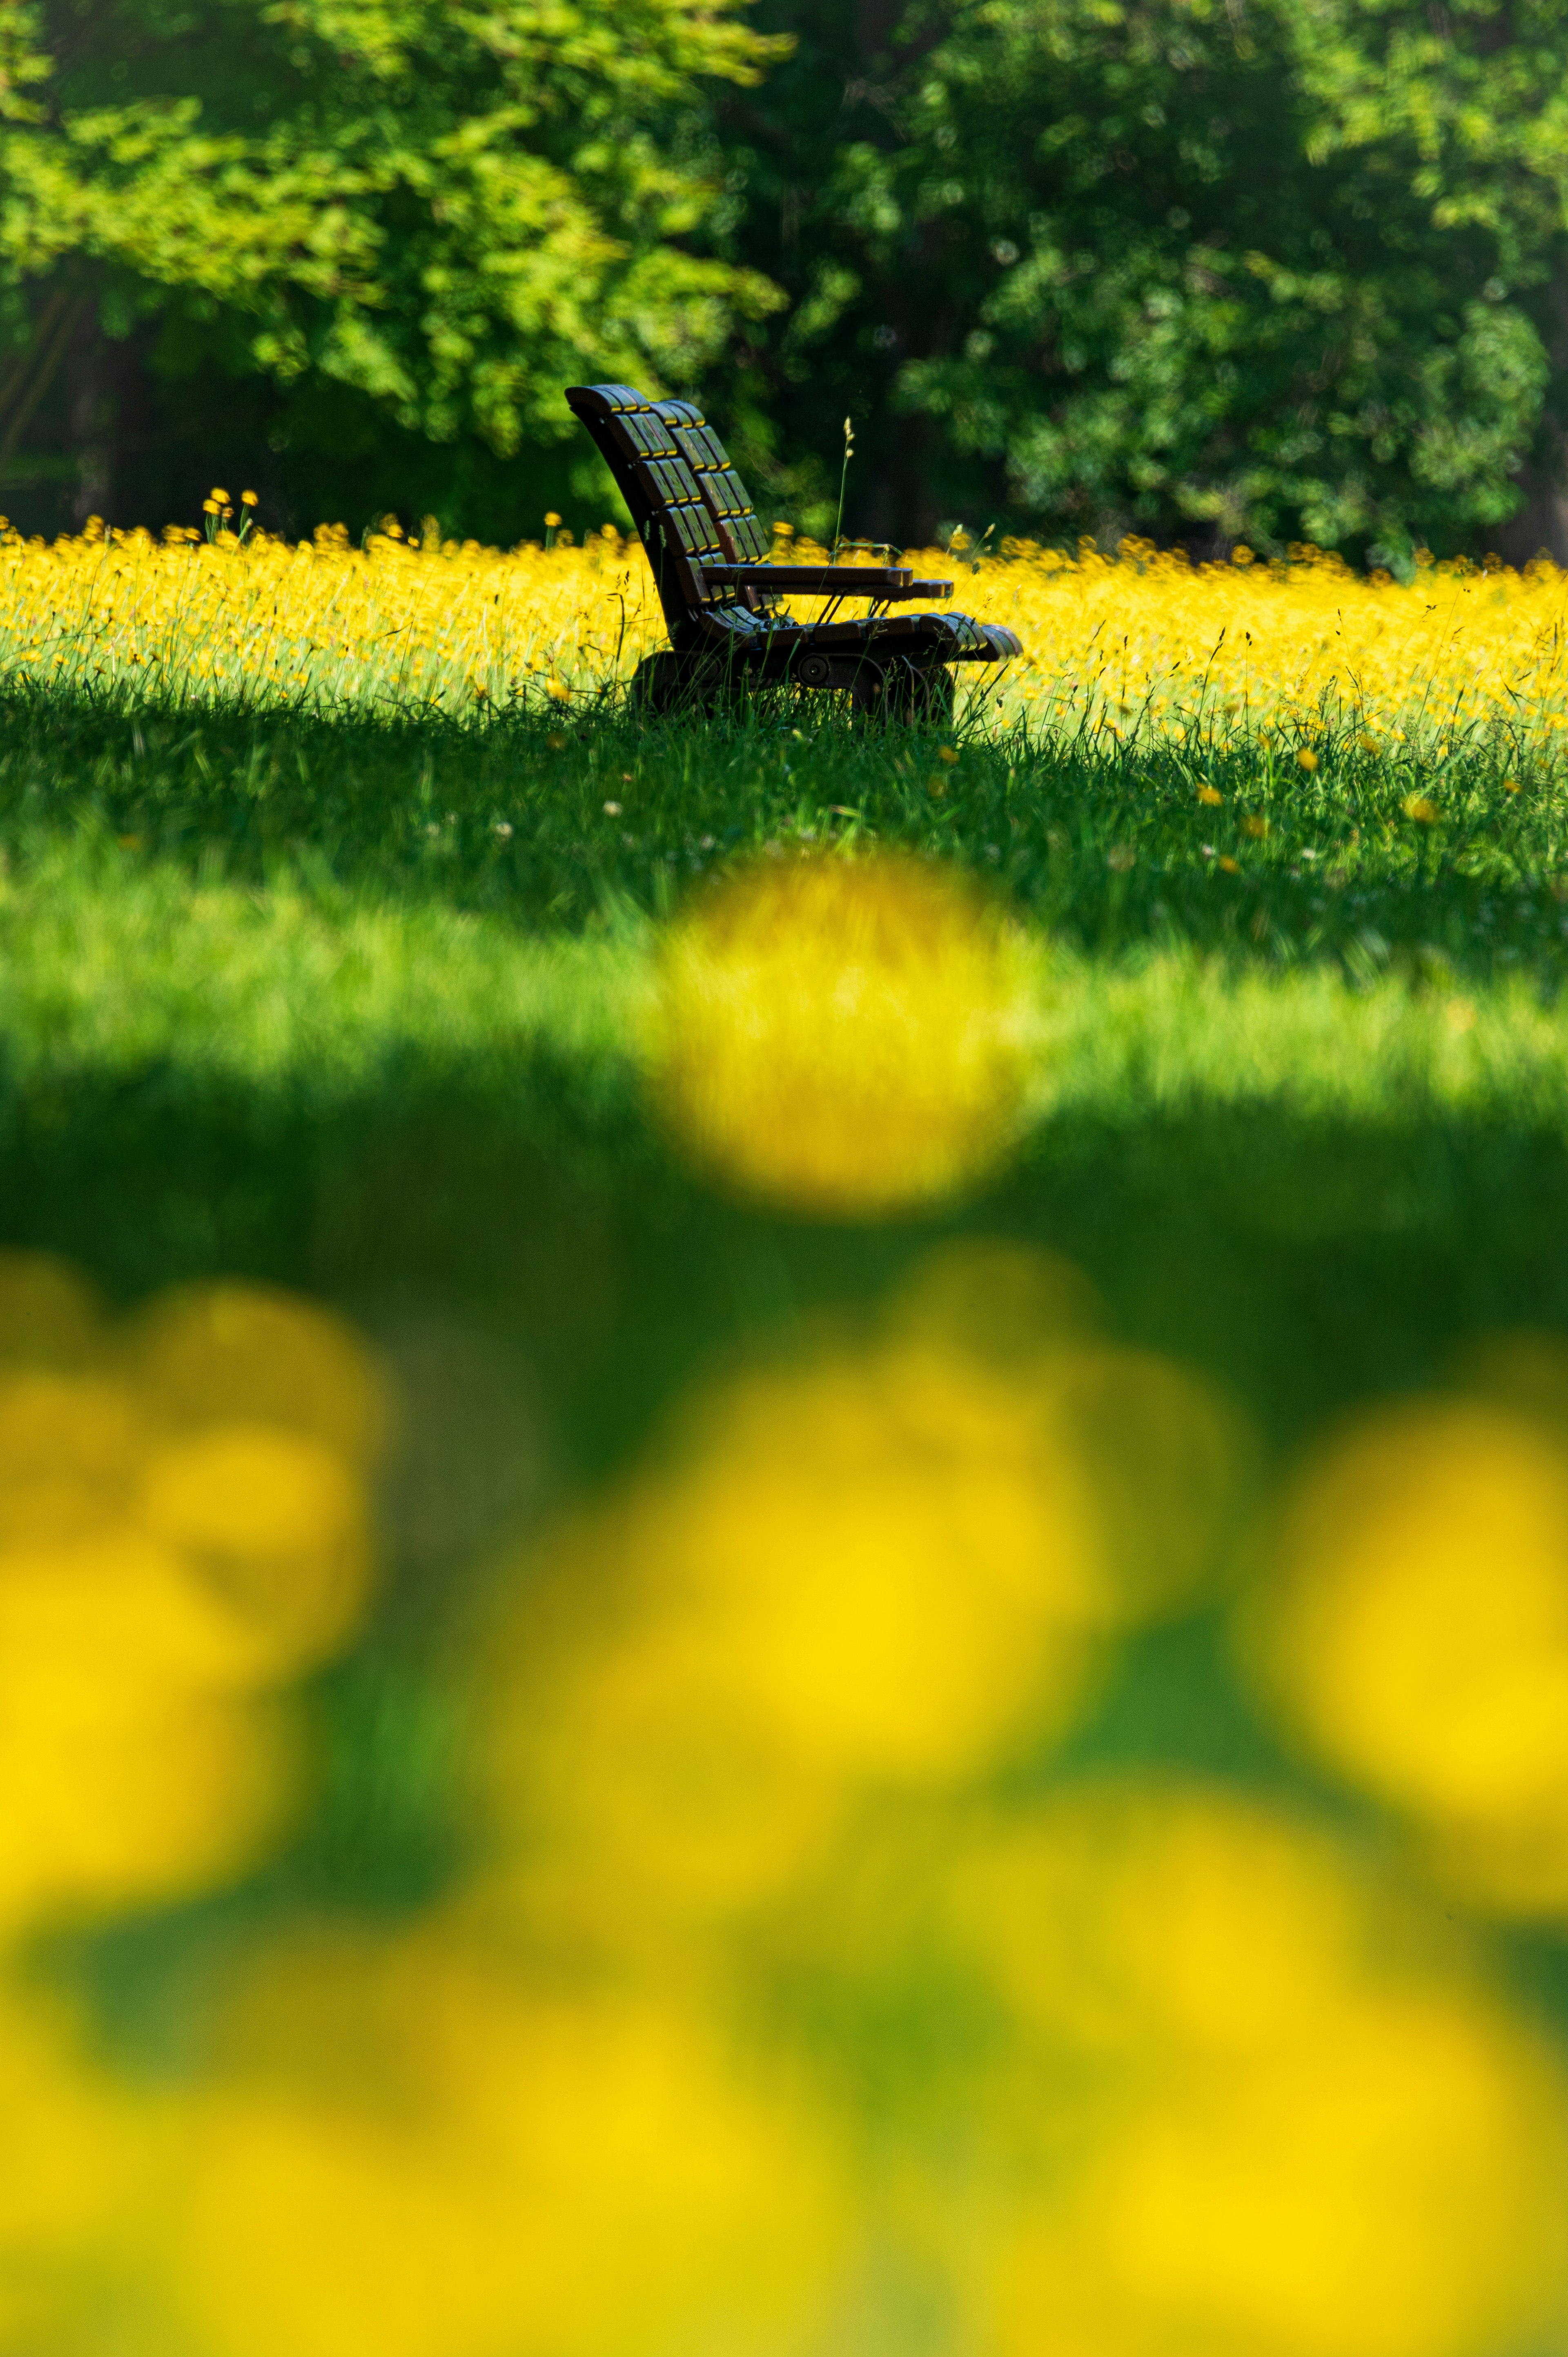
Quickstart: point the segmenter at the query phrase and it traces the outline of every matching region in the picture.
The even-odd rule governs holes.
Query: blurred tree
[[[759,0],[756,32],[725,0],[0,0],[0,506],[188,516],[212,479],[259,481],[274,522],[435,511],[446,528],[509,539],[573,497],[584,521],[613,511],[596,458],[573,437],[558,388],[582,373],[705,390],[780,514],[831,525],[846,411],[860,427],[845,522],[868,537],[915,541],[952,522],[1113,538],[1130,529],[1208,550],[1308,539],[1396,564],[1413,546],[1568,550],[1568,0]]]
[[[1440,548],[1493,545],[1517,511],[1516,539],[1568,538],[1558,493],[1568,401],[1568,0],[764,0],[759,20],[798,39],[761,91],[725,94],[724,126],[746,202],[736,253],[789,291],[788,311],[745,336],[728,387],[771,495],[830,520],[844,412],[858,426],[847,522],[871,537],[924,537],[945,520],[1021,522],[1057,535],[1134,530],[1205,547],[1308,539],[1394,562],[1423,538]]]
[[[158,449],[202,469],[269,447],[282,482],[317,502],[360,472],[383,485],[400,460],[414,479],[411,503],[515,502],[519,479],[501,465],[523,446],[571,436],[559,386],[584,373],[685,383],[700,372],[736,317],[758,317],[776,296],[760,274],[693,249],[725,199],[704,81],[754,81],[776,49],[738,21],[736,0],[8,0],[0,14],[0,487],[54,470],[77,514],[125,511],[115,460],[156,500]]]

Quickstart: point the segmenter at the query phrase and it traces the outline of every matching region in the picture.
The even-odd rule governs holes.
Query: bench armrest
[[[894,601],[951,595],[952,582],[915,581],[909,568],[834,565],[701,563],[703,580],[715,587],[762,589],[775,595],[858,597]]]

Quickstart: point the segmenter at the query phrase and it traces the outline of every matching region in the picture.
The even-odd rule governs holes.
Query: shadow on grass
[[[1309,774],[1282,748],[1242,737],[1222,748],[1091,746],[983,724],[961,733],[857,726],[832,709],[646,723],[623,705],[575,716],[349,716],[101,705],[15,691],[0,700],[0,838],[22,854],[40,831],[96,829],[132,848],[242,882],[279,876],[504,914],[533,927],[591,928],[621,904],[657,914],[696,874],[766,841],[867,834],[953,859],[998,882],[1024,912],[1096,952],[1183,940],[1249,963],[1331,958],[1361,974],[1392,963],[1437,985],[1521,968],[1553,991],[1565,963],[1561,791],[1546,778],[1519,780],[1499,745],[1434,767],[1412,749],[1393,758],[1332,742]],[[1405,807],[1419,796],[1436,819],[1412,820]]]
[[[711,1193],[678,1168],[641,1112],[629,1068],[585,1088],[580,1070],[543,1049],[508,1063],[413,1050],[314,1087],[196,1066],[0,1076],[0,1232],[6,1243],[66,1254],[123,1299],[177,1279],[223,1271],[304,1287],[351,1304],[402,1286],[467,1301],[521,1335],[557,1383],[582,1383],[604,1434],[588,1454],[613,1456],[703,1361],[791,1340],[832,1315],[854,1316],[937,1237],[967,1231],[1006,1233],[1068,1254],[1091,1275],[1122,1334],[1197,1361],[1237,1391],[1280,1444],[1358,1394],[1431,1381],[1455,1340],[1482,1327],[1520,1322],[1568,1331],[1568,1143],[1560,1131],[1456,1110],[1315,1119],[1298,1108],[1193,1104],[1179,1114],[1061,1110],[988,1194],[950,1215],[862,1226],[809,1223],[755,1211]]]

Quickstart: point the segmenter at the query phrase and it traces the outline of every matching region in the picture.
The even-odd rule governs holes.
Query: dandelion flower
[[[892,855],[856,860],[834,854],[758,863],[692,904],[664,940],[649,1066],[655,1099],[673,1136],[714,1175],[744,1191],[822,1215],[879,1213],[945,1195],[982,1176],[1004,1148],[1017,1117],[1024,1082],[1017,946],[992,908],[952,875]]]

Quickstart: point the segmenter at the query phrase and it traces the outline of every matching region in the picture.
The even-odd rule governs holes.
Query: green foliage
[[[1520,503],[1516,474],[1551,447],[1547,364],[1558,352],[1568,176],[1568,7],[1481,0],[1445,12],[1409,0],[899,0],[853,14],[822,0],[773,0],[768,20],[801,37],[758,97],[730,102],[726,116],[749,179],[746,257],[788,287],[789,312],[751,347],[752,403],[830,452],[832,421],[854,407],[865,451],[907,442],[851,511],[857,529],[913,532],[986,508],[1058,533],[1141,531],[1202,543],[1307,539],[1394,560],[1423,538],[1440,547],[1484,544]],[[822,500],[821,479],[791,486]]]
[[[714,155],[697,101],[703,79],[754,80],[771,51],[737,20],[731,0],[40,0],[5,10],[0,61],[0,281],[14,291],[31,281],[90,292],[113,336],[155,317],[166,371],[206,349],[310,398],[323,383],[366,399],[395,426],[442,444],[467,435],[504,455],[525,436],[565,432],[559,385],[585,372],[686,379],[714,353],[734,316],[757,313],[772,296],[757,275],[691,250],[717,199]],[[49,314],[35,303],[26,316],[47,337]]]
[[[596,523],[607,510],[597,465],[573,441],[559,388],[585,374],[699,393],[724,414],[776,514],[828,530],[845,411],[859,429],[845,522],[856,535],[914,543],[952,521],[1108,540],[1132,529],[1205,549],[1307,540],[1398,565],[1415,546],[1532,554],[1539,512],[1568,471],[1568,0],[29,0],[0,12],[0,328],[18,355],[8,382],[0,354],[0,482],[19,442],[55,439],[81,514],[118,468],[120,520],[185,514],[219,469],[261,482],[285,523],[432,509],[450,530],[507,539],[553,504]],[[134,359],[138,391],[82,349],[95,317]],[[92,466],[81,453],[113,412],[122,446]]]

